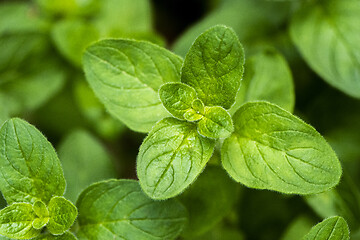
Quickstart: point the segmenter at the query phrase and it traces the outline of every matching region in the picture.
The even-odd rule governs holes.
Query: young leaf
[[[185,84],[179,83],[168,83],[164,85],[159,89],[159,95],[162,102],[165,108],[175,117],[181,119],[185,119],[184,115],[187,111],[192,109],[192,105],[193,101],[197,98],[195,90],[191,87]]]
[[[316,130],[288,112],[273,104],[266,102],[253,102],[244,104],[235,114],[234,119],[235,131],[224,143],[221,150],[223,166],[236,181],[240,182],[249,187],[253,188],[274,190],[285,193],[304,194],[309,194],[322,192],[333,187],[339,182],[342,171],[339,161],[331,148],[324,139]]]
[[[40,234],[40,230],[32,228],[32,223],[36,216],[32,208],[32,205],[28,203],[15,203],[5,208],[0,211],[0,235],[11,238],[20,239],[27,239],[35,237]]]
[[[344,0],[342,1],[332,0],[326,1],[313,1],[305,6],[299,11],[295,15],[291,24],[290,32],[293,40],[298,49],[312,69],[333,86],[353,97],[360,98],[360,49],[358,46],[360,39],[360,25],[358,24],[360,20],[360,2],[356,0]]]
[[[65,188],[65,181],[59,160],[52,146],[42,134],[33,126],[23,120],[17,118],[13,118],[5,122],[0,131],[0,189],[8,204],[15,202],[26,202],[33,203],[40,200],[47,204],[53,195],[63,195]]]
[[[46,225],[49,221],[49,217],[41,218],[38,217],[34,219],[32,223],[33,228],[36,229],[40,230],[44,227],[46,226]]]
[[[158,90],[163,83],[170,82],[175,82],[180,80],[180,68],[182,63],[182,59],[165,49],[150,43],[146,42],[131,40],[103,40],[92,45],[85,51],[83,62],[87,79],[95,93],[111,114],[122,121],[130,128],[136,131],[144,132],[148,132],[157,121],[169,115],[163,106],[158,96]]]
[[[137,159],[137,173],[142,188],[147,195],[154,199],[165,199],[173,197],[181,193],[184,189],[190,185],[201,172],[210,158],[212,154],[215,144],[214,140],[203,137],[197,133],[196,124],[178,120],[174,118],[165,118],[156,124],[149,134],[145,139],[141,145]]]
[[[40,235],[32,240],[77,240],[77,239],[73,234],[69,232],[65,232],[65,233],[61,235],[57,235],[47,234]]]
[[[246,102],[258,100],[262,100],[271,102],[291,112],[293,111],[295,99],[294,90],[291,71],[284,57],[274,49],[265,49],[246,60],[244,78],[241,85],[241,88],[237,94],[235,103],[229,111],[233,113],[242,105]]]
[[[58,234],[62,234],[71,227],[71,226],[74,222],[77,216],[77,210],[75,206],[69,201],[62,197],[54,196],[50,201],[48,205],[49,215],[50,218],[46,228],[53,234],[58,235]]]
[[[67,186],[65,196],[68,199],[75,202],[80,192],[93,183],[102,180],[116,177],[111,157],[99,140],[84,130],[76,130],[69,134],[61,143],[58,149],[59,157],[62,163],[65,177],[67,181]]]
[[[89,44],[99,39],[99,34],[97,29],[92,25],[83,21],[77,20],[62,20],[64,21],[57,22],[52,29],[52,38],[56,46],[61,54],[65,57],[73,64],[78,67],[81,67],[82,60],[82,56],[85,49]]]
[[[220,220],[230,212],[238,196],[238,184],[231,179],[221,167],[209,165],[198,178],[180,197],[181,201],[189,211],[189,223],[181,235],[189,239],[193,239],[197,236],[202,234],[214,227]]]
[[[349,240],[349,230],[346,222],[342,217],[336,216],[335,217],[331,217],[326,219],[313,227],[310,231],[303,239],[304,240]]]
[[[221,106],[227,109],[234,103],[236,94],[240,86],[240,83],[243,72],[244,56],[244,51],[234,31],[227,27],[219,25],[206,31],[197,38],[186,56],[182,70],[181,81],[193,87],[196,91],[199,97],[206,106]]]
[[[48,223],[49,219],[49,213],[47,208],[45,204],[41,201],[36,201],[33,205],[33,210],[37,216],[37,218],[35,218],[32,224],[32,226],[36,229],[41,229]]]
[[[221,107],[205,107],[205,111],[204,116],[198,123],[198,132],[202,135],[206,137],[213,138],[227,138],[234,130],[233,122],[229,113]]]
[[[178,201],[174,199],[163,201],[154,201],[150,199],[145,195],[136,181],[130,180],[110,180],[94,184],[82,192],[77,202],[79,213],[78,221],[79,225],[79,230],[76,234],[80,240],[93,239],[101,240],[116,239],[145,239],[149,240],[168,239],[175,239],[180,233],[184,227],[187,220],[187,214],[186,210]]]

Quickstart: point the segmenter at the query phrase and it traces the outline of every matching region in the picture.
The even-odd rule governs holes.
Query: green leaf
[[[8,104],[13,104],[8,111],[13,115],[34,110],[46,102],[60,90],[64,84],[66,76],[64,71],[56,60],[51,57],[53,56],[37,56],[25,63],[28,66],[23,66],[13,72],[10,76],[2,78],[3,83],[0,82],[0,94],[4,94],[6,96]]]
[[[191,87],[185,84],[179,83],[168,83],[164,85],[159,89],[159,95],[162,102],[165,108],[175,117],[184,120],[184,115],[187,111],[192,109],[192,105],[193,101],[197,98],[195,90]]]
[[[103,105],[95,95],[87,82],[86,83],[85,77],[80,77],[82,78],[74,82],[74,90],[76,105],[89,124],[96,132],[100,137],[111,140],[117,138],[122,131],[126,129],[126,127],[123,123],[118,120],[114,118],[108,113]]]
[[[101,36],[112,37],[118,37],[118,35],[123,35],[123,37],[130,36],[135,33],[144,33],[153,31],[153,19],[151,5],[151,1],[147,0],[101,0],[102,6],[94,22],[98,27],[98,29],[102,32]]]
[[[201,173],[212,154],[215,144],[214,140],[203,137],[197,133],[196,124],[178,120],[174,118],[165,118],[156,124],[149,134],[145,139],[140,147],[137,159],[137,173],[142,188],[147,195],[154,199],[165,199],[173,197],[179,194],[194,181],[197,176]]]
[[[187,29],[183,35],[178,38],[173,47],[175,53],[185,56],[192,44],[195,37],[199,35],[211,27],[217,24],[223,24],[234,29],[243,44],[251,44],[260,39],[262,40],[275,32],[279,31],[281,26],[288,17],[292,3],[286,3],[283,1],[262,1],[240,0],[221,0],[217,8],[215,8],[200,21],[194,24],[191,28]],[[245,49],[249,49],[246,46]]]
[[[304,194],[309,194],[322,192],[333,187],[339,182],[342,172],[340,164],[334,152],[321,135],[313,128],[301,120],[290,113],[273,104],[266,102],[251,102],[243,105],[235,114],[233,118],[234,119],[235,131],[224,143],[221,150],[223,166],[234,179],[251,188],[275,190],[283,193]]]
[[[33,222],[32,223],[33,228],[36,229],[40,230],[44,227],[46,226],[46,225],[49,221],[49,217],[45,217],[47,218],[35,218]]]
[[[78,214],[77,209],[71,202],[67,200],[63,197],[55,196],[50,201],[48,205],[49,215],[50,218],[46,228],[53,234],[58,235],[58,234],[62,234],[71,227],[71,226],[74,222]]]
[[[346,219],[350,229],[354,230],[359,228],[360,224],[360,193],[356,185],[351,180],[345,171],[342,180],[339,185],[335,188],[325,192],[314,195],[307,196],[305,199],[309,205],[321,218],[325,218],[336,215],[344,217]]]
[[[80,0],[82,1],[76,0],[36,0],[36,2],[41,9],[42,10],[47,14],[50,15],[87,15],[95,12],[99,9],[101,1],[99,0]]]
[[[60,162],[53,147],[41,133],[33,126],[23,120],[17,118],[13,118],[5,122],[0,131],[0,173],[0,189],[8,204],[15,202],[26,202],[33,203],[40,200],[47,204],[53,195],[63,195],[65,188],[65,181]]]
[[[78,221],[79,225],[79,229],[77,235],[80,240],[93,239],[101,240],[116,239],[145,239],[149,240],[168,239],[175,239],[180,233],[184,227],[187,220],[187,214],[186,210],[178,201],[174,199],[163,201],[154,201],[150,199],[145,195],[136,181],[132,180],[110,180],[94,184],[82,192],[77,202],[79,213]]]
[[[308,233],[314,224],[314,221],[309,217],[305,215],[301,215],[293,220],[294,221],[290,222],[282,236],[280,240],[290,240],[299,239],[299,236],[303,236]]]
[[[189,187],[180,197],[181,201],[189,211],[189,224],[181,235],[192,240],[194,237],[202,234],[214,227],[218,222],[230,212],[237,199],[238,188],[238,184],[230,179],[224,170],[220,167],[211,165],[206,167],[205,171],[200,175],[194,184]]]
[[[34,8],[31,3],[25,2],[8,2],[0,4],[0,35],[4,33],[26,33],[43,31],[47,29],[48,25],[44,19],[40,17]]]
[[[326,219],[313,227],[310,231],[303,239],[304,240],[349,240],[349,230],[346,222],[342,217],[336,216],[335,217],[331,217]]]
[[[49,219],[49,213],[47,208],[45,204],[41,201],[36,201],[33,205],[33,210],[37,216],[37,218],[35,218],[32,224],[32,226],[36,229],[41,229],[48,223]]]
[[[4,75],[9,74],[7,75],[13,74],[12,69],[17,67],[22,68],[22,66],[18,66],[26,61],[31,61],[31,57],[36,56],[43,51],[47,50],[49,43],[46,34],[32,33],[19,33],[17,34],[4,34],[0,36],[0,47],[2,50],[0,57],[0,71],[2,71]],[[4,78],[4,76],[1,77]],[[1,80],[4,81],[4,79]]]
[[[11,238],[20,239],[27,239],[35,237],[40,234],[40,230],[35,229],[32,227],[32,223],[36,216],[32,208],[32,205],[28,203],[15,203],[5,208],[0,211],[0,235]]]
[[[52,38],[59,52],[73,64],[78,67],[82,67],[82,59],[83,53],[87,46],[91,43],[99,39],[99,33],[97,29],[92,25],[84,21],[67,19],[57,22],[52,29]]]
[[[309,4],[305,5],[294,17],[290,29],[292,39],[302,55],[313,70],[318,73],[321,77],[331,85],[353,97],[360,98],[360,50],[358,46],[360,39],[360,25],[358,24],[360,20],[360,2],[356,0],[344,0],[342,1],[332,0],[326,1],[313,1]]]
[[[233,114],[240,106],[249,101],[262,100],[271,102],[291,112],[293,111],[295,99],[292,75],[289,67],[283,56],[274,49],[264,49],[246,60],[244,78],[242,82],[241,87],[236,97],[235,103],[229,111]]]
[[[65,232],[64,234],[60,235],[56,235],[46,234],[40,235],[37,237],[33,239],[35,240],[77,240],[77,239],[73,234],[69,232]]]
[[[116,177],[111,157],[102,144],[93,136],[89,133],[83,130],[77,130],[70,133],[61,143],[58,149],[59,157],[62,163],[65,177],[67,181],[67,185],[65,197],[75,202],[81,191],[91,184],[98,181]]]
[[[221,107],[205,107],[205,111],[204,116],[198,123],[198,132],[202,135],[206,137],[213,138],[225,138],[229,137],[234,130],[234,128],[232,120],[230,115],[226,110]]]
[[[205,107],[203,103],[200,99],[196,99],[192,101],[191,106],[192,108],[187,110],[184,114],[184,119],[188,121],[197,121],[204,117],[203,116],[205,112]]]
[[[147,42],[131,40],[104,40],[91,45],[85,52],[83,62],[87,79],[95,93],[111,114],[122,121],[133,130],[143,132],[148,132],[157,121],[169,115],[163,106],[158,95],[158,90],[160,86],[167,82],[175,82],[180,80],[180,71],[182,59],[163,48]]]
[[[186,56],[182,70],[181,81],[193,87],[204,104],[208,106],[221,106],[228,109],[234,103],[236,94],[240,86],[241,78],[243,73],[244,55],[244,51],[234,31],[227,27],[218,25],[206,31],[197,38]]]

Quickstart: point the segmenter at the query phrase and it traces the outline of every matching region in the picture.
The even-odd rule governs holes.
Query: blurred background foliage
[[[291,40],[289,29],[293,14],[306,2],[316,1],[226,0],[46,0],[21,1],[9,0],[0,2],[0,126],[7,118],[17,116],[25,119],[42,131],[57,149],[67,180],[67,197],[75,202],[80,191],[93,182],[109,178],[136,178],[135,166],[138,149],[145,135],[133,132],[108,114],[85,81],[81,63],[83,50],[90,44],[103,38],[131,38],[149,41],[168,48],[183,57],[196,37],[206,29],[216,24],[224,24],[232,27],[236,32],[246,51],[246,67],[242,90],[237,97],[239,105],[232,108],[232,113],[243,103],[250,100],[265,99],[274,102],[299,116],[312,125],[327,139],[338,155],[344,170],[343,178],[339,186],[325,193],[305,197],[279,194],[274,192],[248,189],[232,181],[219,164],[219,155],[215,153],[209,165],[196,182],[179,197],[189,210],[190,222],[180,239],[225,240],[229,239],[270,240],[292,240],[301,239],[315,223],[326,217],[339,214],[348,221],[352,234],[352,239],[360,239],[359,225],[360,221],[360,101],[330,86],[309,65],[300,54]],[[0,197],[0,207],[6,204]]]

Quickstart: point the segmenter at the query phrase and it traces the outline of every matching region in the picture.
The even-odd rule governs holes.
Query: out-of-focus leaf
[[[315,223],[312,219],[304,215],[305,216],[299,216],[288,225],[284,233],[281,238],[281,240],[296,240],[301,238],[298,236],[303,236],[309,232],[312,227]]]
[[[152,18],[150,0],[101,0],[102,6],[98,15],[94,22],[98,27],[101,32],[101,36],[109,36],[126,37],[126,35],[137,33],[144,33],[152,31]]]
[[[344,217],[349,225],[350,229],[355,230],[359,229],[360,225],[360,193],[357,187],[345,173],[340,184],[334,189],[318,194],[305,197],[306,201],[320,217],[325,218],[336,215]]]
[[[216,226],[207,232],[199,236],[194,237],[194,236],[188,237],[190,238],[184,237],[185,240],[244,240],[245,238],[243,234],[236,228],[232,228],[228,226],[224,226],[226,225],[221,223]]]
[[[268,101],[274,103],[283,108],[291,112],[293,111],[295,98],[291,71],[285,59],[274,49],[264,49],[246,60],[244,77],[239,91],[236,97],[235,103],[229,111],[233,113],[243,104],[249,101],[262,100]]]
[[[81,67],[82,60],[82,56],[85,49],[89,44],[99,39],[99,33],[97,29],[91,24],[81,20],[76,20],[68,19],[56,23],[52,30],[52,37],[55,45],[61,54],[77,67]]]
[[[48,44],[49,46],[49,41],[47,40],[45,35],[36,33],[22,33],[18,34],[6,34],[0,35],[0,47],[1,51],[0,58],[0,78],[4,79],[8,77],[9,75],[16,74],[13,69],[17,67],[22,63],[26,61],[31,61],[31,57],[36,57],[40,53],[47,49]],[[3,81],[5,80],[0,80],[0,82]]]
[[[105,109],[103,105],[98,99],[85,80],[82,78],[74,82],[74,97],[79,110],[88,121],[90,126],[101,136],[107,139],[113,139],[121,133],[126,127],[123,123],[109,115]]]
[[[326,1],[311,1],[302,8],[295,14],[290,28],[291,36],[298,49],[312,69],[331,85],[353,97],[360,98],[360,50],[359,46],[360,38],[360,2],[357,0],[330,0]]]
[[[116,177],[113,164],[112,164],[110,155],[108,154],[106,150],[98,140],[87,132],[83,130],[76,130],[67,136],[60,145],[58,149],[59,157],[63,167],[65,177],[67,181],[67,189],[66,187],[65,197],[75,202],[81,191],[91,184],[98,181]]]
[[[184,231],[182,235],[189,239],[193,239],[194,237],[202,234],[209,230],[225,216],[230,212],[238,196],[238,184],[231,180],[231,179],[221,167],[215,166],[207,166],[205,170],[198,178],[180,197],[181,201],[189,211],[189,223]]]
[[[28,3],[24,2],[6,1],[8,2],[0,4],[0,35],[4,33],[25,33],[43,31],[47,29],[48,25],[44,19],[40,18],[38,13],[35,7]]]
[[[291,4],[287,2],[255,0],[229,0],[227,1],[223,1],[222,5],[211,13],[201,21],[185,32],[177,41],[174,45],[173,48],[176,54],[183,56],[187,53],[195,38],[207,29],[217,24],[223,24],[233,28],[237,34],[241,42],[246,46],[248,42],[268,34],[273,33],[286,18],[289,13],[289,11]]]
[[[36,0],[36,2],[42,11],[47,15],[56,15],[54,16],[61,15],[87,15],[93,13],[95,13],[100,7],[100,5],[102,0]]]
[[[9,110],[11,114],[16,114],[23,113],[27,111],[31,111],[39,107],[52,97],[56,93],[61,89],[65,81],[66,74],[57,61],[44,57],[37,59],[34,58],[34,61],[29,61],[29,63],[23,63],[24,65],[28,64],[29,66],[17,69],[15,73],[4,80],[4,82],[0,83],[0,94],[4,94],[8,101],[13,101],[13,107]],[[46,61],[44,63],[40,60]]]

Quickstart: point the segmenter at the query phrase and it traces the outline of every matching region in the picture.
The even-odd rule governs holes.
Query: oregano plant
[[[187,212],[185,208],[179,201],[172,199],[167,201],[157,202],[147,197],[142,191],[137,181],[133,180],[113,180],[104,181],[93,184],[84,190],[80,195],[75,206],[70,201],[63,197],[66,185],[61,164],[53,147],[41,133],[36,128],[25,121],[18,118],[14,118],[5,122],[0,129],[0,173],[0,189],[8,205],[0,211],[0,235],[12,239],[60,240],[87,239],[158,239],[175,239],[181,232],[187,221]],[[72,226],[76,219],[76,224]]]
[[[92,45],[85,51],[83,60],[86,77],[95,93],[112,115],[122,121],[131,129],[148,134],[140,147],[137,159],[137,174],[143,191],[153,199],[168,199],[181,194],[198,176],[204,169],[215,149],[221,150],[221,160],[223,167],[235,181],[239,182],[250,188],[274,190],[282,193],[293,194],[316,194],[332,188],[339,183],[342,172],[339,160],[334,152],[322,136],[312,127],[291,113],[275,104],[265,101],[236,102],[244,71],[245,54],[236,34],[231,28],[218,24],[204,32],[195,40],[184,59],[163,48],[148,42],[126,39],[102,40]],[[231,115],[229,110],[235,104],[238,108]]]

